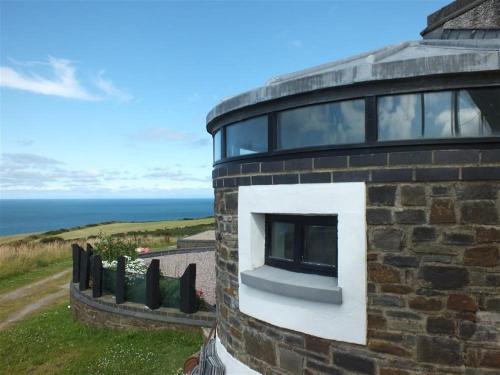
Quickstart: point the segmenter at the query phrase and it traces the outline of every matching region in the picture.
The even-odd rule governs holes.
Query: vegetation
[[[138,255],[136,251],[138,244],[129,239],[125,240],[125,239],[119,237],[107,236],[101,233],[97,236],[97,240],[94,244],[95,254],[100,255],[103,261],[110,262],[116,261],[119,256],[127,256],[132,259],[136,259]]]
[[[98,234],[101,233],[105,236],[110,236],[107,241],[124,244],[130,243],[137,247],[148,247],[154,250],[167,248],[175,245],[177,238],[188,236],[207,230],[213,229],[213,218],[203,218],[156,222],[91,224],[84,227],[45,232],[32,234],[0,237],[0,292],[25,285],[50,275],[71,266],[71,243],[78,242],[83,246],[87,241],[95,245]],[[131,256],[135,258],[135,253]]]
[[[166,330],[160,331],[122,331],[90,328],[74,321],[66,304],[61,304],[49,310],[0,333],[0,374],[30,373],[41,374],[162,374],[172,375],[178,373],[185,359],[198,350],[202,342],[201,334]]]

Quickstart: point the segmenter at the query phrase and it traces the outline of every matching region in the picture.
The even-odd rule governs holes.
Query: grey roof
[[[431,75],[500,70],[500,39],[442,40],[425,39],[425,40],[406,42],[365,53],[349,58],[332,62],[326,64],[273,78],[263,86],[223,100],[210,111],[207,116],[207,123],[228,112],[251,105],[288,96],[327,88],[331,88],[372,81],[397,79]]]

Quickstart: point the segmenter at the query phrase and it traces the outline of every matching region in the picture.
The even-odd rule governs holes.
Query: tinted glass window
[[[465,137],[490,136],[495,135],[500,135],[500,88],[494,89],[479,89],[461,90],[458,94],[458,112],[457,119],[460,136]]]
[[[304,251],[303,258],[304,262],[315,264],[321,264],[330,266],[334,266],[337,258],[337,251],[336,247],[337,243],[337,228],[332,226],[310,225],[304,225]]]
[[[345,101],[305,107],[285,111],[278,113],[277,146],[278,149],[287,149],[300,148],[312,146],[363,143],[365,140],[365,108],[364,99]]]
[[[293,260],[294,241],[295,225],[290,223],[276,222],[272,222],[272,231],[271,235],[272,241],[270,253],[270,257],[288,260]]]
[[[215,133],[213,140],[213,149],[214,161],[217,161],[221,159],[222,155],[221,156],[222,146],[222,131],[220,130]]]
[[[446,92],[424,93],[424,138],[447,138],[453,136],[452,123],[452,101],[453,99],[452,92]]]
[[[378,139],[383,141],[392,140],[399,140],[420,138],[422,133],[421,108],[421,94],[406,94],[408,95],[386,96],[378,98]]]
[[[265,152],[268,150],[268,131],[267,116],[261,116],[234,124],[226,127],[226,156],[230,157]]]

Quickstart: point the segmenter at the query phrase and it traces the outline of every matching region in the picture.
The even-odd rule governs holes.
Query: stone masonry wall
[[[499,257],[500,235],[500,149],[478,150],[427,151],[344,156],[231,165],[214,169],[216,231],[218,334],[223,344],[233,356],[264,374],[363,374],[392,375],[425,374],[468,374],[491,375],[500,373],[500,264]],[[277,327],[242,314],[238,307],[238,249],[237,218],[238,186],[253,184],[336,182],[343,181],[367,181],[368,297],[368,345],[364,346],[327,340]]]
[[[446,22],[443,27],[446,29],[486,29],[490,28],[493,29],[500,28],[500,0],[488,0],[457,17]]]

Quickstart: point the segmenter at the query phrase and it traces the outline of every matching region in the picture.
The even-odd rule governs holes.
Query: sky
[[[211,197],[212,140],[205,127],[206,113],[223,99],[262,85],[270,78],[403,41],[420,39],[419,33],[424,29],[427,15],[447,4],[449,0],[339,1],[182,1],[86,1],[0,1],[0,198],[192,198]]]

